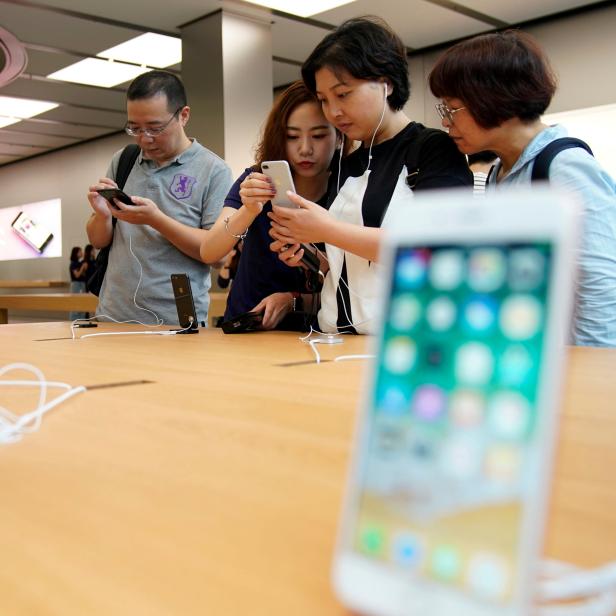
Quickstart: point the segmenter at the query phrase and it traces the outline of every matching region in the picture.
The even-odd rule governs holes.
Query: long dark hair
[[[276,100],[267,118],[260,141],[255,148],[255,170],[259,170],[262,162],[270,160],[281,160],[286,159],[287,127],[289,116],[300,104],[309,103],[319,104],[314,94],[309,91],[302,81],[296,81],[280,94]]]
[[[78,246],[74,246],[71,251],[70,258],[71,262],[79,260],[78,256],[79,252],[82,248]]]
[[[89,244],[88,243],[85,247],[84,252],[84,259],[85,261],[89,261],[93,260],[93,256],[92,255],[94,251],[94,249],[93,245]]]

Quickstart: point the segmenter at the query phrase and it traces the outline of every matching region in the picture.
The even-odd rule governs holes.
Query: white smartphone
[[[365,389],[357,427],[355,449],[333,566],[333,581],[337,594],[347,606],[362,613],[391,616],[528,616],[540,552],[556,426],[556,411],[573,296],[576,213],[568,197],[547,190],[535,189],[478,199],[452,192],[415,197],[411,210],[389,227],[380,258],[385,267],[382,294],[382,328],[374,341],[376,357]]]
[[[38,252],[42,253],[52,239],[54,235],[41,225],[35,222],[26,214],[22,210],[13,221],[11,225],[14,231],[33,248]]]
[[[290,168],[287,161],[283,160],[277,161],[264,161],[261,166],[262,172],[272,180],[276,190],[276,195],[271,199],[271,203],[278,206],[292,208],[297,208],[297,206],[289,200],[286,194],[287,191],[296,192]]]

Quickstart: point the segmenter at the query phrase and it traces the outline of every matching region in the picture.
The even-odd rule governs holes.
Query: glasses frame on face
[[[147,137],[154,138],[158,136],[163,133],[174,119],[184,107],[183,105],[176,110],[168,121],[163,125],[159,127],[153,128],[133,128],[129,126],[128,121],[125,126],[124,130],[129,136],[134,137],[138,137],[139,135],[143,135]]]
[[[464,106],[452,109],[444,102],[435,103],[435,107],[442,121],[443,120],[447,120],[450,124],[454,124],[454,115],[458,112],[467,108]]]

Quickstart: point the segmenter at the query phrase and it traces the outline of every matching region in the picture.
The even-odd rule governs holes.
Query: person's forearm
[[[159,211],[155,219],[149,225],[160,233],[180,251],[190,257],[198,261],[202,260],[200,254],[200,246],[202,241],[206,234],[206,230],[188,226],[173,219]]]
[[[105,218],[95,213],[93,213],[87,223],[86,227],[86,231],[90,242],[96,249],[100,249],[110,244],[113,234],[113,229],[111,217]]]
[[[382,229],[362,226],[339,221],[332,221],[325,231],[323,238],[324,242],[338,247],[348,252],[352,253],[370,261],[377,261],[379,253],[381,239],[383,234]]]
[[[243,206],[238,209],[228,207],[224,207],[219,217],[213,227],[206,232],[205,237],[201,245],[200,255],[202,260],[207,263],[213,263],[220,260],[231,251],[241,235],[245,232],[252,223],[258,214],[251,212]],[[229,219],[227,224],[224,223],[227,218]]]

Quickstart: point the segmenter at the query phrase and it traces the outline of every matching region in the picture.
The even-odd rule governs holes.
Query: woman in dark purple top
[[[232,249],[238,238],[244,237],[242,255],[229,295],[225,316],[226,320],[248,311],[261,312],[263,329],[292,328],[290,313],[301,308],[310,313],[314,296],[307,293],[305,273],[303,269],[286,266],[270,249],[270,221],[266,214],[271,211],[270,199],[276,192],[268,177],[260,172],[262,161],[288,160],[297,193],[319,203],[325,203],[332,158],[335,151],[337,139],[335,129],[325,118],[316,99],[301,82],[296,82],[280,95],[268,116],[261,140],[257,148],[255,165],[249,168],[237,179],[226,198],[221,215],[206,237],[201,247],[201,258],[207,262],[217,261]]]

